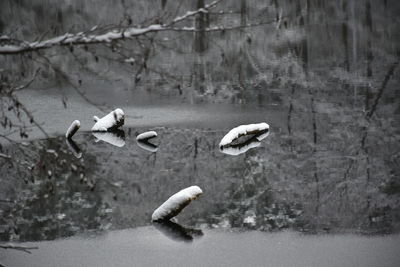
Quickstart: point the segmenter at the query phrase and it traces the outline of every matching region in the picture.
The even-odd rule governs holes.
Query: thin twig
[[[0,248],[7,249],[13,249],[25,252],[29,254],[31,254],[31,251],[29,250],[38,249],[37,245],[36,247],[34,247],[17,246],[10,244],[8,245],[0,245]]]

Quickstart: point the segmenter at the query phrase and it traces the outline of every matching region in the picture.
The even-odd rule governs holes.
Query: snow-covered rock
[[[137,141],[146,140],[156,137],[157,137],[157,133],[154,131],[149,131],[138,135],[136,138]]]
[[[65,135],[67,139],[73,138],[71,137],[79,130],[80,126],[80,121],[78,120],[74,120],[70,126],[69,127]]]
[[[93,131],[92,133],[95,137],[97,139],[96,141],[97,143],[100,139],[101,140],[108,143],[118,147],[123,147],[125,144],[125,135],[124,131],[118,129],[112,132],[99,132]]]
[[[265,133],[269,131],[269,125],[266,123],[259,123],[257,124],[241,125],[232,129],[224,136],[220,142],[219,147],[222,148],[231,145],[231,143],[237,139],[242,136],[253,134],[255,135],[260,134],[260,135]]]
[[[108,114],[102,118],[100,119],[96,117],[93,118],[96,122],[92,128],[92,131],[97,132],[102,132],[111,131],[116,129],[120,127],[124,124],[124,112],[120,109],[118,108]]]
[[[152,221],[168,220],[179,214],[186,206],[190,204],[191,201],[199,197],[203,193],[199,186],[191,186],[184,189],[174,194],[152,213]]]

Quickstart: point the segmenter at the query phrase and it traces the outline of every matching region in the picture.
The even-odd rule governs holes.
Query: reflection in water
[[[203,236],[203,233],[201,229],[197,229],[193,228],[185,227],[177,223],[167,220],[169,221],[153,222],[154,226],[161,232],[166,236],[171,239],[177,241],[191,242],[195,238],[202,236]]]
[[[255,135],[250,135],[252,136],[248,139],[246,141],[244,137],[240,138],[242,139],[234,143],[228,144],[230,145],[220,146],[220,152],[224,153],[225,154],[236,156],[242,154],[246,152],[250,149],[255,148],[261,145],[261,141],[266,138],[269,134],[269,130],[268,129],[266,130],[261,132]]]
[[[148,139],[141,139],[136,141],[139,147],[152,153],[157,152],[158,148],[158,146],[148,141]]]
[[[149,131],[138,135],[136,138],[136,139],[138,146],[145,150],[146,150],[153,153],[157,151],[159,147],[149,141],[151,139],[155,139],[153,138],[157,137],[157,133],[154,131]]]
[[[197,184],[201,186],[207,197],[200,198],[190,213],[181,213],[179,219],[183,224],[193,227],[203,226],[215,228],[244,228],[268,231],[287,229],[312,233],[353,231],[370,234],[375,233],[395,233],[400,229],[398,207],[397,182],[387,175],[387,169],[398,172],[399,166],[388,164],[392,149],[380,149],[379,135],[371,137],[365,141],[369,148],[370,175],[367,181],[364,174],[369,165],[363,157],[349,157],[357,146],[354,140],[363,135],[364,130],[342,143],[340,135],[334,135],[336,128],[343,132],[343,122],[331,122],[329,117],[318,121],[321,129],[330,129],[331,133],[319,140],[320,151],[314,153],[314,140],[305,124],[294,125],[290,135],[282,131],[285,125],[274,122],[274,128],[279,133],[264,139],[257,149],[252,149],[236,157],[227,157],[215,151],[223,131],[205,131],[201,129],[164,128],[159,131],[159,140],[163,145],[163,150],[153,154],[142,153],[137,149],[122,150],[114,146],[98,146],[92,143],[93,137],[91,133],[76,135],[76,142],[86,145],[84,158],[77,159],[72,156],[63,138],[33,141],[24,147],[24,154],[20,154],[20,159],[31,160],[35,164],[32,171],[22,167],[10,168],[9,163],[0,166],[2,187],[0,187],[2,198],[11,202],[1,202],[2,212],[0,219],[0,240],[8,241],[48,240],[90,230],[118,229],[148,225],[150,213],[162,202],[176,192],[176,188]],[[133,148],[136,141],[133,131],[128,131],[126,140]],[[308,116],[308,113],[296,113],[296,116]],[[314,178],[314,173],[318,173],[318,183]],[[25,181],[15,177],[29,177]],[[323,123],[330,127],[322,128]]]
[[[187,225],[205,225],[211,227],[233,227],[272,231],[290,228],[297,231],[318,233],[323,232],[396,233],[400,231],[399,176],[399,119],[398,76],[399,25],[396,21],[400,1],[353,1],[348,5],[339,0],[317,5],[314,1],[284,1],[256,1],[250,5],[242,5],[240,19],[233,11],[229,20],[241,20],[243,24],[260,17],[283,17],[278,29],[273,24],[234,31],[207,33],[204,28],[222,18],[223,13],[198,14],[195,24],[199,30],[194,36],[171,32],[142,39],[143,45],[136,45],[136,39],[107,46],[99,45],[76,47],[65,54],[66,46],[42,51],[50,63],[43,68],[41,55],[29,54],[7,58],[5,70],[16,70],[17,80],[40,68],[46,82],[77,84],[81,84],[86,96],[123,103],[151,91],[151,100],[159,95],[181,102],[209,101],[257,106],[257,113],[267,116],[277,133],[263,142],[253,139],[235,145],[224,151],[239,155],[231,158],[215,152],[222,130],[209,132],[197,125],[189,129],[163,129],[159,135],[163,150],[150,154],[139,151],[116,149],[135,139],[106,133],[96,137],[114,145],[105,147],[93,145],[91,134],[75,136],[79,144],[86,144],[84,159],[75,144],[58,138],[30,142],[27,146],[7,146],[21,164],[0,158],[1,188],[0,241],[44,240],[73,235],[84,231],[125,228],[149,224],[149,213],[180,187],[198,183],[208,195],[200,200],[193,213],[179,218]],[[15,33],[15,37],[33,40],[46,34],[49,24],[54,25],[51,36],[62,34],[71,28],[82,31],[98,24],[107,25],[117,23],[115,14],[136,14],[140,18],[157,16],[156,2],[144,1],[145,9],[112,4],[108,1],[100,0],[98,7],[80,2],[28,4],[24,1],[3,1],[7,8],[0,8],[3,32]],[[151,152],[157,151],[157,146],[148,142],[137,142],[140,147]],[[21,17],[34,21],[15,31]],[[97,86],[98,74],[113,86]],[[186,53],[189,40],[194,42],[194,53]],[[180,1],[163,6],[175,11]],[[231,9],[231,3],[222,1],[221,10]],[[182,10],[192,10],[188,1],[182,4]],[[43,6],[47,6],[48,14],[42,17]],[[127,64],[130,55],[135,55],[135,61]],[[127,93],[119,88],[135,88]],[[232,124],[237,125],[236,118],[232,117]],[[190,73],[187,66],[194,66]]]
[[[108,143],[118,147],[123,147],[125,144],[125,133],[124,131],[120,129],[117,129],[112,131],[106,132],[92,132],[92,133],[95,137],[97,143],[100,139],[101,140]]]
[[[82,153],[79,147],[72,139],[68,138],[66,138],[66,142],[70,150],[75,157],[79,159],[80,158],[82,157]]]

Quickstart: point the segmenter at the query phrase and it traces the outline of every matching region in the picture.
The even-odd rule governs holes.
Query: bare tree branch
[[[177,17],[170,22],[165,24],[154,24],[144,28],[132,27],[126,27],[116,26],[109,31],[101,34],[92,34],[97,29],[93,29],[87,32],[82,32],[75,34],[66,33],[66,34],[43,41],[28,42],[26,41],[19,41],[19,44],[8,44],[0,46],[0,54],[13,54],[44,49],[46,49],[55,46],[67,46],[83,44],[88,44],[105,43],[147,34],[153,32],[176,30],[173,25],[186,20],[200,13],[206,13],[210,9],[219,4],[223,0],[217,0],[202,8],[194,11],[190,11],[183,15]]]
[[[38,249],[38,247],[30,247],[20,246],[16,246],[12,244],[7,244],[9,245],[0,245],[0,248],[7,249],[13,249],[25,252],[29,254],[31,254],[31,251],[29,250]]]
[[[14,92],[22,90],[30,86],[32,82],[36,79],[36,77],[40,70],[40,68],[38,68],[35,72],[31,79],[25,84],[17,87],[11,88],[11,91]]]

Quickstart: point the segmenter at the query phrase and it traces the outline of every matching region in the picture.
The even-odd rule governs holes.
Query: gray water
[[[0,264],[6,266],[248,266],[395,266],[400,260],[400,183],[399,12],[399,1],[318,1],[249,1],[223,1],[213,12],[190,19],[183,26],[197,26],[197,32],[163,32],[106,44],[66,46],[14,55],[0,54],[0,152],[11,157],[0,157]],[[70,1],[13,1],[0,1],[0,35],[31,41],[88,30],[95,25],[102,27],[142,25],[171,20],[175,15],[203,6],[203,1],[184,2],[158,1],[92,1],[75,3]],[[222,153],[217,144],[233,126],[267,121],[271,132],[259,145],[235,156]],[[199,185],[205,193],[168,224],[151,224],[151,213],[172,194],[191,185]],[[126,115],[125,124],[117,134],[92,135],[93,115],[101,117],[116,108],[122,108]],[[65,141],[64,134],[72,120],[81,120],[82,126],[71,142]],[[154,129],[159,135],[149,144],[136,143],[136,135]],[[27,83],[38,72],[29,87],[13,94],[22,104],[11,101],[5,90]],[[206,33],[207,25],[238,25],[237,29]],[[37,124],[31,123],[21,104],[32,114]]]
[[[50,241],[26,244],[32,246],[39,246],[38,250],[32,250],[32,254],[11,251],[2,256],[2,261],[5,266],[130,266],[293,266],[398,266],[398,246],[400,239],[398,235],[387,237],[374,237],[351,235],[324,235],[318,236],[297,234],[292,232],[269,233],[249,232],[238,232],[214,230],[204,230],[203,235],[186,242],[166,235],[150,226],[118,231],[112,231],[98,237],[77,237],[56,241]]]

